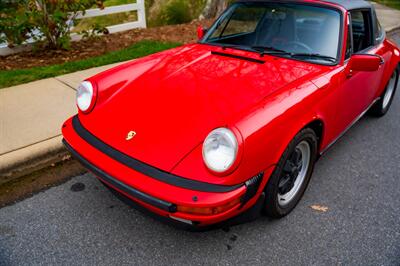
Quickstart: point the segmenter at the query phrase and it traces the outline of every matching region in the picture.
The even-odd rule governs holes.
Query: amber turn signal
[[[238,198],[224,205],[215,207],[195,207],[181,206],[177,206],[178,213],[179,212],[191,214],[198,215],[214,215],[225,212],[226,211],[232,208],[237,205],[241,202],[241,198]]]

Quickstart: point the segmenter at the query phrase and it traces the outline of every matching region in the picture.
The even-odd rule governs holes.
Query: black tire
[[[369,115],[377,117],[381,117],[385,115],[389,110],[394,98],[397,87],[399,80],[399,70],[397,67],[391,77],[394,75],[395,79],[394,90],[388,103],[384,107],[384,97],[389,88],[390,84],[390,79],[386,87],[386,88],[380,98],[371,108],[368,112]]]
[[[265,193],[266,197],[264,209],[266,215],[272,218],[279,218],[283,217],[291,212],[300,200],[304,193],[307,187],[312,174],[317,157],[317,151],[318,143],[316,134],[312,129],[306,128],[299,132],[290,143],[280,159],[265,188]],[[290,157],[295,151],[299,144],[305,141],[308,143],[311,151],[309,165],[304,179],[297,192],[285,207],[281,205],[278,198],[279,192],[279,185],[281,178],[287,172],[284,172],[284,167]]]

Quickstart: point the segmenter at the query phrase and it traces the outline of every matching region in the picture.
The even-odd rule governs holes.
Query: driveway
[[[0,265],[108,265],[112,264],[125,265],[185,265],[189,264],[236,265],[258,264],[279,265],[400,265],[400,93],[398,93],[389,114],[381,119],[365,117],[350,130],[318,163],[309,187],[296,209],[288,216],[280,220],[261,218],[254,222],[233,227],[228,230],[218,230],[201,233],[192,233],[175,229],[152,219],[123,204],[108,192],[91,174],[75,177],[69,182],[41,193],[11,206],[0,209]],[[319,205],[329,208],[325,213],[311,209],[311,205]]]

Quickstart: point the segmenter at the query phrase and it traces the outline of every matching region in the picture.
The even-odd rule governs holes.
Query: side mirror
[[[197,29],[197,32],[198,40],[204,39],[203,38],[207,32],[207,29],[206,29],[201,26],[200,25]]]
[[[378,70],[380,66],[383,62],[383,58],[377,55],[363,54],[354,54],[350,59],[348,64],[347,71],[348,76],[351,76],[353,72],[373,72]]]

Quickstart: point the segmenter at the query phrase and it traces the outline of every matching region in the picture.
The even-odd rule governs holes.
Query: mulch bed
[[[70,50],[49,50],[24,52],[3,57],[0,57],[0,70],[8,70],[28,68],[40,66],[45,66],[80,60],[105,54],[109,52],[119,50],[128,47],[141,40],[155,40],[167,42],[176,42],[185,44],[197,41],[197,35],[196,31],[198,25],[210,26],[211,21],[194,21],[186,24],[166,26],[154,28],[142,29],[138,29],[107,35],[101,36],[87,40],[82,40],[78,42],[73,42]]]

